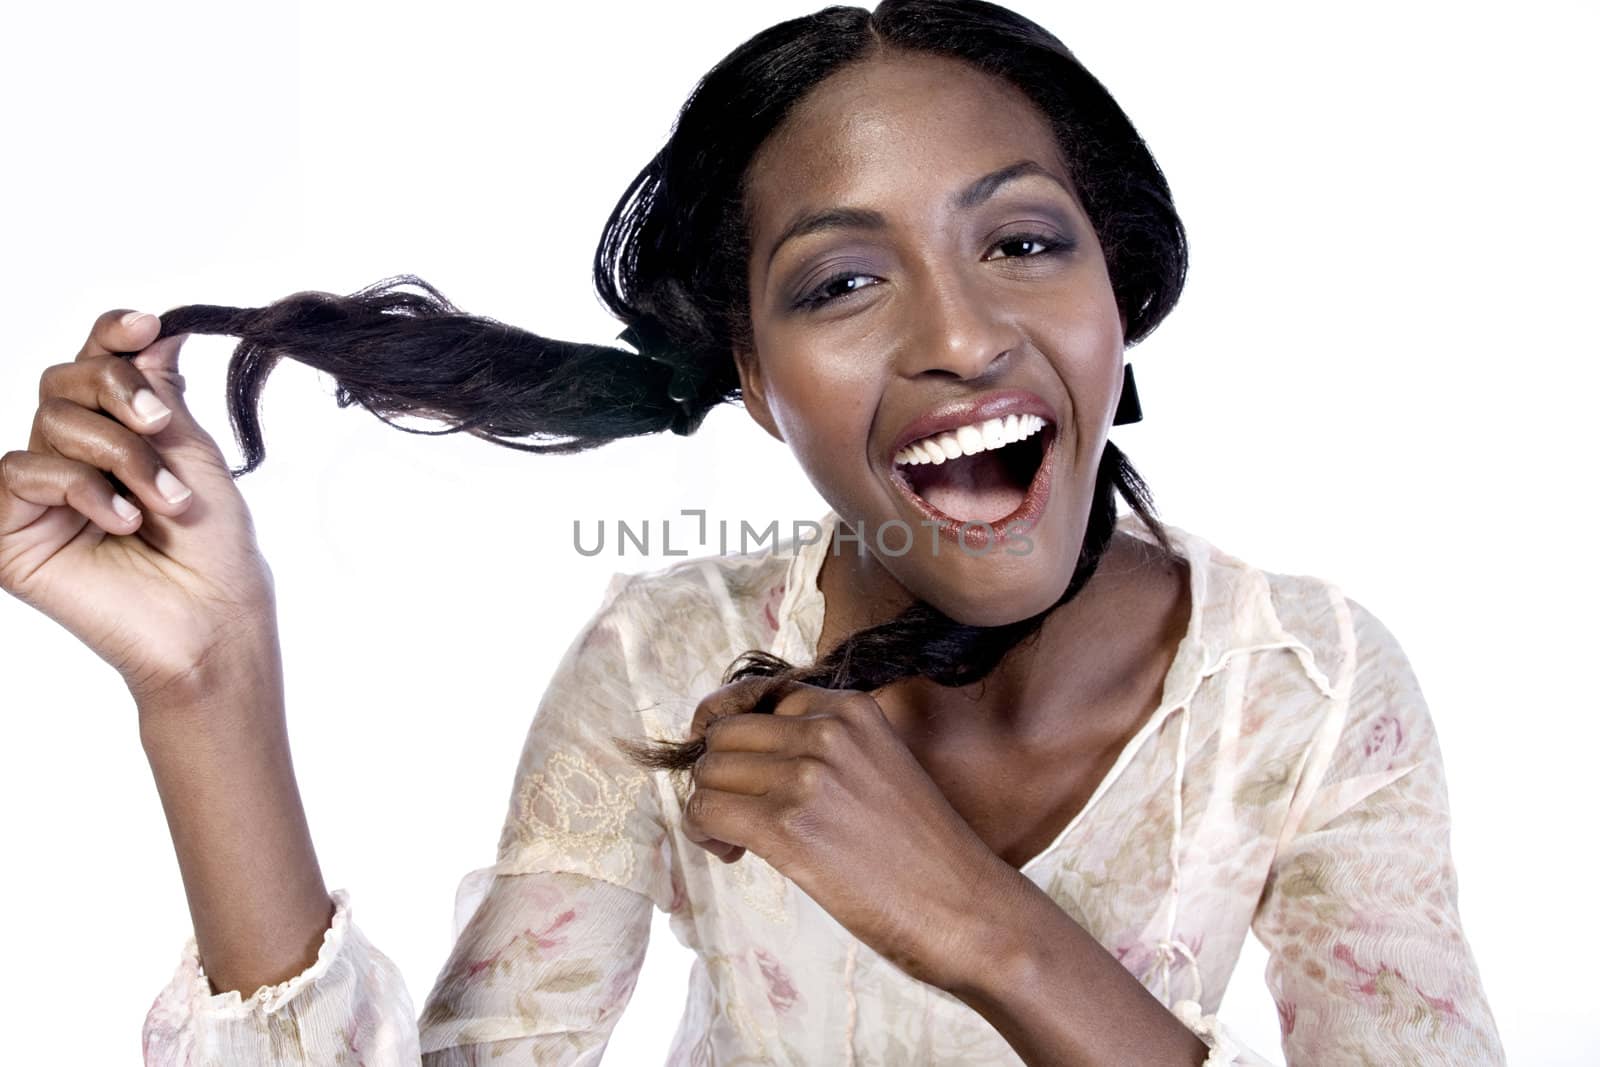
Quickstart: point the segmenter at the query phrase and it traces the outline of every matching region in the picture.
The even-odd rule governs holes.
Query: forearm
[[[1209,1051],[1206,1045],[1032,881],[1013,869],[1005,890],[1014,898],[1014,907],[1006,909],[1005,929],[987,931],[973,943],[995,945],[995,951],[971,962],[967,980],[948,991],[984,1017],[1028,1064],[1055,1067],[1117,1063],[1160,1065],[1202,1065]]]
[[[184,691],[139,703],[140,732],[170,829],[189,905],[201,962],[217,993],[236,989],[247,998],[261,985],[281,982],[305,970],[313,962],[334,910],[322,879],[293,772],[284,716],[281,660],[275,634],[247,654],[220,658],[207,677]]]

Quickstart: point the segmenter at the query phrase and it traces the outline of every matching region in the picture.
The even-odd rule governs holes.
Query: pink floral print
[[[214,992],[199,967],[192,938],[146,1018],[142,1050],[148,1067],[530,1063],[576,1067],[597,1064],[638,980],[654,908],[670,913],[674,934],[697,953],[680,1026],[663,1056],[669,1067],[720,1064],[970,1067],[1022,1063],[984,1019],[946,992],[918,983],[868,949],[754,853],[726,866],[682,837],[684,784],[626,763],[610,738],[684,737],[695,703],[725,664],[747,647],[814,655],[824,607],[816,582],[834,514],[816,545],[679,562],[658,572],[614,578],[599,611],[578,634],[535,712],[517,768],[495,864],[467,873],[457,898],[457,940],[417,1017],[397,967],[360,933],[344,889],[316,966],[248,998]],[[1189,567],[1193,613],[1157,708],[1071,828],[1022,870],[1213,1049],[1213,1062],[1263,1066],[1274,1061],[1239,1044],[1214,1017],[1244,937],[1253,930],[1269,951],[1266,984],[1278,1010],[1284,1062],[1293,1067],[1342,1063],[1503,1065],[1506,1057],[1458,914],[1442,756],[1428,708],[1398,640],[1369,611],[1320,578],[1262,572],[1169,523]],[[1150,540],[1131,515],[1118,528]]]

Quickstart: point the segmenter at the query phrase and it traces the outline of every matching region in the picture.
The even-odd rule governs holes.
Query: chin
[[[1071,546],[1064,546],[1059,538],[1049,541],[1035,537],[1031,552],[1024,555],[1009,554],[1005,547],[992,549],[985,555],[970,555],[942,544],[937,560],[924,554],[916,575],[907,575],[901,581],[909,591],[955,621],[966,625],[990,627],[1017,623],[1055,606],[1071,581],[1081,543],[1081,537]],[[1069,555],[1061,550],[1066,547],[1075,549]]]

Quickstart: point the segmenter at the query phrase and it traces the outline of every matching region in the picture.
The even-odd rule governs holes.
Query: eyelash
[[[1034,242],[1042,246],[1042,250],[1031,255],[1004,258],[1040,258],[1071,251],[1075,248],[1075,242],[1069,239],[1064,240],[1033,232],[1020,232],[1000,238],[990,248],[997,248],[1003,245],[1024,241]],[[841,271],[815,286],[809,294],[796,302],[795,307],[803,311],[811,311],[828,304],[833,304],[863,290],[857,289],[835,296],[818,296],[831,287],[841,281],[866,275],[861,271]]]

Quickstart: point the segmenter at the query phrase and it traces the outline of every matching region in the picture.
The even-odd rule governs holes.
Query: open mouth
[[[1034,414],[991,421],[1000,426],[984,424],[926,438],[902,450],[895,458],[892,479],[923,513],[942,524],[985,523],[995,527],[1029,518],[1042,506],[1046,478],[1040,478],[1056,436],[1055,425]]]

